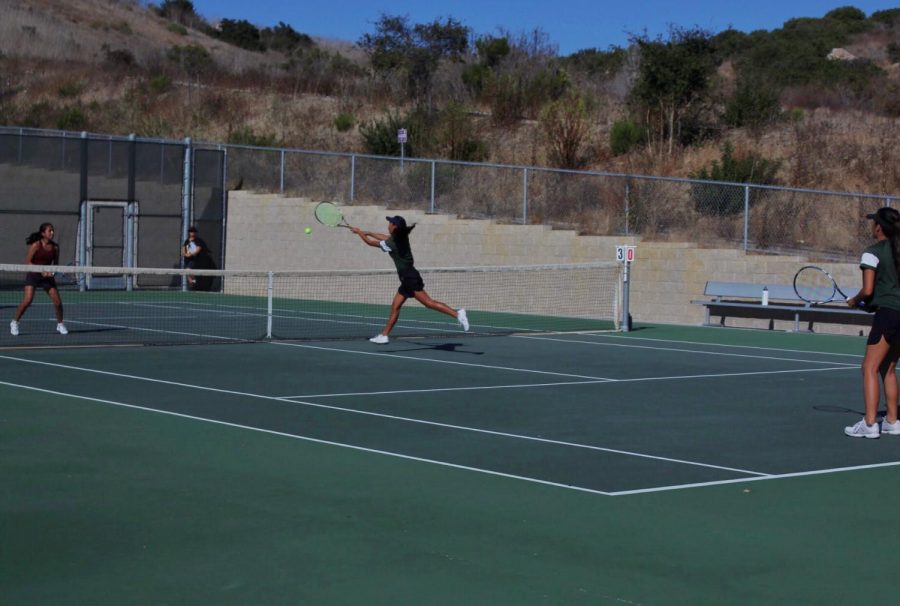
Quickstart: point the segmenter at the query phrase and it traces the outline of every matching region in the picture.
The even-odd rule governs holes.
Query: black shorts
[[[867,343],[870,345],[878,344],[883,336],[890,345],[898,344],[897,339],[900,334],[900,311],[893,309],[884,307],[880,307],[875,313],[871,329],[868,338]]]
[[[414,298],[416,292],[424,290],[424,283],[421,276],[417,270],[413,269],[400,276],[401,284],[397,292],[407,298]]]
[[[26,277],[25,284],[33,287],[36,289],[40,288],[46,291],[58,288],[54,276],[44,277],[41,273],[33,272],[27,272]]]

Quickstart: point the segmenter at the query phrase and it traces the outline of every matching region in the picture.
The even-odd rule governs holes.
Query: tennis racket
[[[318,222],[329,227],[340,227],[351,228],[344,218],[342,213],[337,206],[330,202],[321,202],[316,207],[314,213]]]
[[[815,304],[824,304],[839,299],[845,301],[849,298],[840,288],[830,273],[818,266],[804,266],[796,273],[793,283],[794,289],[798,297],[807,302]]]

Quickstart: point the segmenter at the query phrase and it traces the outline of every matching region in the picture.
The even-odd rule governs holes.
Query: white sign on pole
[[[398,130],[397,138],[398,142],[399,143],[403,144],[407,142],[407,130],[402,128]]]
[[[616,260],[619,262],[625,262],[630,263],[634,261],[636,246],[621,245],[617,245],[616,250]]]

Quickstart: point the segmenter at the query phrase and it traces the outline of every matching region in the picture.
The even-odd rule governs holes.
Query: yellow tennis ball
[[[312,233],[312,228],[308,227],[307,227],[304,229],[304,233],[307,234],[307,235]]]

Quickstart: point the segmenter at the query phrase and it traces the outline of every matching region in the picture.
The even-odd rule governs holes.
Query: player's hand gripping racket
[[[844,301],[850,299],[840,288],[830,273],[818,266],[804,266],[796,273],[793,283],[794,289],[798,297],[807,302],[815,304],[824,304],[838,299]]]
[[[314,212],[316,220],[324,225],[331,227],[344,227],[350,229],[351,227],[345,220],[341,211],[332,202],[321,202],[316,207]]]

